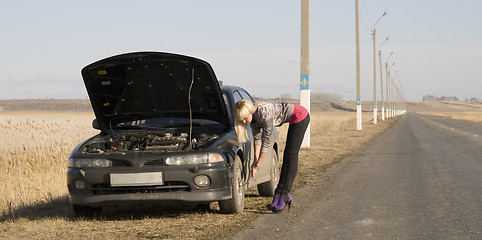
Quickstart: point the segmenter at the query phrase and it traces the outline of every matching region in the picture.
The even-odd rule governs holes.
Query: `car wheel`
[[[242,164],[240,158],[236,155],[233,168],[233,177],[231,185],[232,185],[232,198],[227,200],[223,200],[219,201],[219,205],[221,212],[229,214],[234,213],[239,214],[243,212],[244,208],[245,192],[244,183],[242,175]]]
[[[74,213],[77,218],[94,218],[99,217],[102,213],[102,207],[94,207],[77,205],[73,205],[73,209]]]
[[[270,181],[257,185],[258,189],[259,195],[265,197],[269,197],[274,196],[274,192],[277,186],[279,179],[279,165],[278,156],[275,150],[276,149],[272,149],[271,160]]]

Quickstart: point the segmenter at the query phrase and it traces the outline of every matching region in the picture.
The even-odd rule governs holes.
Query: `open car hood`
[[[191,57],[168,53],[150,52],[137,52],[124,54],[111,57],[93,63],[82,69],[82,75],[95,114],[100,128],[103,132],[119,123],[152,118],[190,118],[190,108],[194,119],[205,119],[215,121],[230,127],[230,122],[226,107],[216,76],[210,64],[202,60]]]

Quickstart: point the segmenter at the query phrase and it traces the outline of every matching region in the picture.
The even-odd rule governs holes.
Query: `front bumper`
[[[139,193],[127,194],[91,195],[71,195],[69,197],[71,204],[77,205],[98,206],[112,206],[126,204],[135,204],[156,205],[169,204],[175,202],[209,203],[213,201],[229,199],[232,197],[231,189],[226,189],[222,190],[210,190],[195,192],[181,192],[159,193],[147,193],[137,194]]]
[[[232,187],[231,185],[232,173],[225,165],[216,167],[192,168],[180,167],[165,167],[153,168],[143,172],[162,172],[164,185],[154,186],[142,186],[114,187],[110,186],[110,173],[130,173],[141,172],[131,169],[118,169],[114,172],[109,168],[85,169],[73,168],[69,168],[67,172],[67,178],[70,203],[76,205],[95,206],[109,206],[125,204],[139,204],[160,205],[175,202],[207,203],[213,201],[224,200],[232,198]],[[211,181],[210,186],[203,188],[195,186],[193,178],[199,175],[207,175]],[[74,186],[75,180],[81,180],[85,181],[85,190],[79,191]]]

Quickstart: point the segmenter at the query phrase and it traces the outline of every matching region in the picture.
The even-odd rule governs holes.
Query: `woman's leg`
[[[310,115],[307,115],[305,119],[300,122],[290,125],[288,131],[285,149],[284,151],[283,162],[277,191],[290,192],[295,178],[297,173],[298,163],[298,154],[308,125],[310,121]]]

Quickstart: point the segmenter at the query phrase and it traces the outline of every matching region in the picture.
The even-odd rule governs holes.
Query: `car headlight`
[[[216,153],[203,153],[199,154],[182,155],[166,157],[165,162],[168,165],[182,165],[201,164],[207,164],[212,163],[223,162],[225,158],[221,155]]]
[[[92,168],[111,167],[112,165],[112,161],[106,159],[82,158],[69,158],[68,163],[68,167],[81,168]]]

